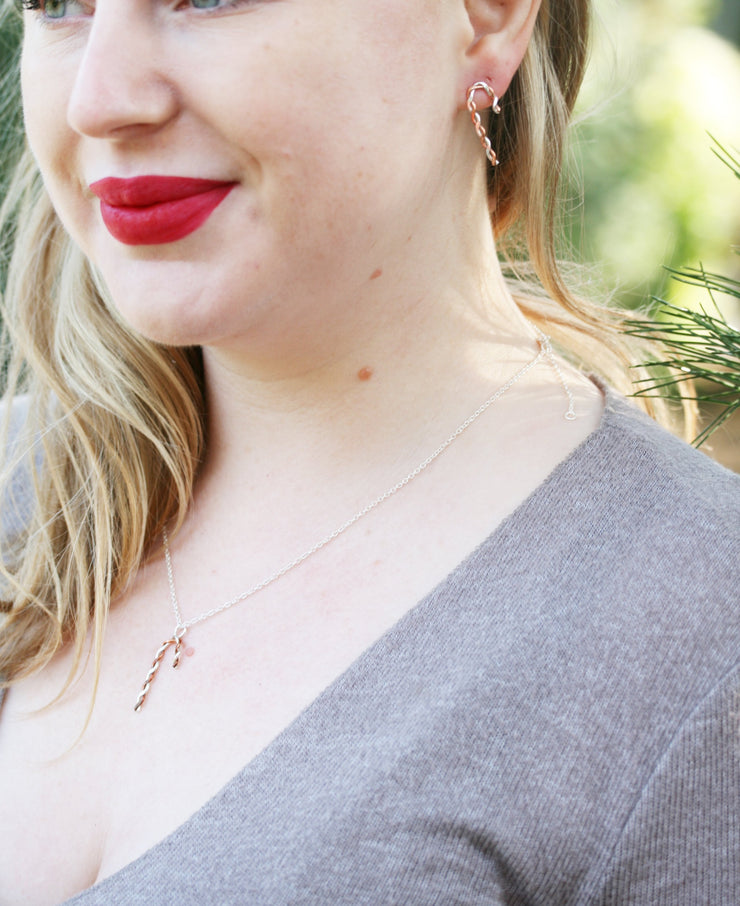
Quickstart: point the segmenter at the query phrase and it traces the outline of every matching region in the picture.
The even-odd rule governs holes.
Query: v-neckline
[[[107,887],[119,882],[138,867],[172,845],[204,816],[213,811],[230,792],[252,774],[264,772],[285,750],[293,738],[299,739],[304,728],[315,720],[318,711],[333,710],[330,702],[340,698],[345,689],[356,684],[360,677],[393,652],[403,647],[403,640],[408,634],[408,627],[423,616],[428,620],[434,620],[435,607],[444,609],[445,597],[465,573],[472,572],[482,556],[490,557],[491,550],[506,545],[510,536],[516,535],[518,523],[532,524],[532,512],[544,508],[554,485],[564,484],[579,474],[581,462],[609,429],[619,408],[639,414],[609,388],[594,380],[603,397],[603,408],[598,425],[558,463],[553,467],[544,480],[427,594],[409,609],[388,629],[365,649],[259,752],[224,783],[222,787],[173,830],[130,862],[64,902],[64,906],[79,903],[83,906],[85,896],[104,894]]]

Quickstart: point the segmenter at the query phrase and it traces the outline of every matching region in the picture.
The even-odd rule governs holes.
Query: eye
[[[43,7],[43,11],[47,18],[56,19],[65,17],[67,13],[67,4],[66,0],[45,0]]]
[[[38,11],[44,19],[51,20],[58,20],[68,18],[71,16],[85,14],[82,5],[81,0],[22,0],[22,8],[34,11]]]
[[[225,10],[253,3],[255,0],[182,0],[178,5],[178,9],[213,10]]]

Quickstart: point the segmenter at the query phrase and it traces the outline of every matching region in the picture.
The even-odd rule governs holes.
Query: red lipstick
[[[150,245],[174,242],[187,236],[199,228],[237,183],[231,182],[168,176],[142,176],[128,179],[109,177],[93,182],[89,188],[100,200],[101,216],[106,227],[114,238],[127,245]]]

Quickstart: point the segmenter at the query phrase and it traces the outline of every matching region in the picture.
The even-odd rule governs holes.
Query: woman
[[[584,66],[588,3],[532,0],[224,0],[29,0],[24,16],[22,91],[29,148],[8,202],[20,211],[5,304],[13,345],[9,415],[4,515],[5,611],[0,669],[9,687],[0,724],[0,792],[6,832],[0,852],[0,903],[519,903],[729,903],[736,899],[738,622],[736,608],[738,482],[552,353],[545,331],[588,367],[625,386],[625,345],[614,317],[574,299],[561,283],[552,251],[553,201],[564,131]],[[499,254],[513,256],[521,240],[544,288],[503,277],[490,224],[491,210]]]

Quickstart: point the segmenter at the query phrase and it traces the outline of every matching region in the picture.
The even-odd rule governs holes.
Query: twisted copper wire
[[[492,103],[492,112],[498,115],[501,111],[499,100],[492,88],[486,82],[477,82],[469,88],[467,99],[467,108],[470,113],[474,128],[484,148],[486,156],[493,167],[497,166],[499,162],[495,151],[493,151],[492,146],[485,129],[482,124],[481,118],[474,100],[475,92],[481,90],[485,91]]]
[[[152,683],[166,652],[171,645],[175,645],[175,649],[172,667],[177,668],[180,661],[184,631],[178,631],[174,636],[162,643],[157,651],[153,662],[148,672],[144,683],[135,705],[134,711],[139,712],[143,706]]]

